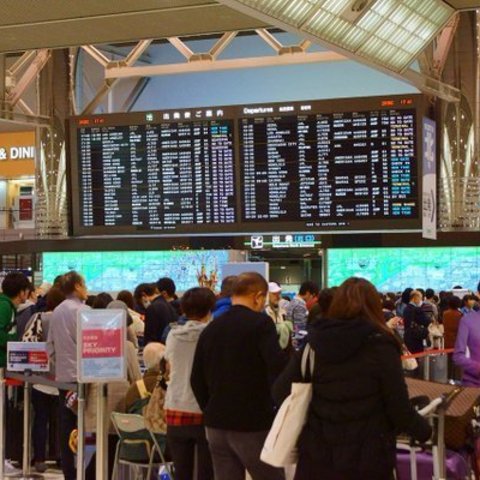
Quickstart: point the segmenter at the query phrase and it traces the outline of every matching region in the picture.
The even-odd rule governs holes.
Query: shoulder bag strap
[[[146,388],[145,383],[143,379],[139,379],[141,380],[136,381],[137,388],[142,399],[147,397],[148,396],[148,392]]]
[[[307,380],[307,375],[311,379],[313,374],[315,359],[315,354],[308,343],[307,344],[302,354],[301,363],[301,372],[303,381]],[[308,371],[306,370],[308,365]]]

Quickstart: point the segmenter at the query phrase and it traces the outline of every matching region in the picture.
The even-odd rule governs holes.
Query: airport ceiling
[[[116,0],[112,1],[86,0],[14,0],[0,0],[0,52],[15,52],[39,48],[58,48],[88,44],[119,43],[148,38],[159,38],[210,34],[234,30],[248,30],[265,27],[265,22],[257,20],[237,12],[212,0]]]
[[[263,21],[252,18],[211,0],[117,0],[113,1],[85,0],[9,0],[0,0],[0,52],[15,52],[39,48],[57,48],[90,44],[117,43],[128,42],[148,38],[164,38],[172,36],[193,36],[213,34],[233,30],[250,30],[269,26]],[[458,10],[480,8],[480,0],[443,0]]]

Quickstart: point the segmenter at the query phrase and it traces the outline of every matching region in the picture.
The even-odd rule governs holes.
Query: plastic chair
[[[172,468],[173,463],[166,462],[163,453],[166,449],[166,435],[161,433],[154,432],[149,429],[149,432],[157,450],[157,451],[161,452],[161,457],[163,461],[163,464],[168,473],[171,480],[174,480],[174,472]]]
[[[159,443],[146,427],[144,419],[142,415],[112,412],[112,421],[119,438],[116,449],[112,480],[118,480],[118,465],[125,465],[135,469],[135,478],[138,477],[139,469],[147,469],[147,479],[151,478],[152,468],[164,466],[170,471],[165,461],[163,453]]]

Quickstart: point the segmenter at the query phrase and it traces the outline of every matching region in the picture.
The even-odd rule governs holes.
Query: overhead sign
[[[425,117],[423,120],[423,184],[422,207],[422,233],[423,238],[437,240],[437,206],[436,183],[436,123]]]
[[[125,351],[126,341],[126,312],[122,309],[85,309],[78,312],[77,336],[78,383],[105,383],[113,381],[127,380]]]
[[[281,249],[298,248],[315,248],[321,246],[322,243],[318,235],[310,234],[285,234],[283,235],[253,235],[245,240],[245,246],[249,247],[253,250]]]
[[[49,356],[47,350],[47,346],[46,342],[7,342],[7,370],[15,372],[23,372],[28,371],[41,373],[45,373],[49,372],[50,368]]]

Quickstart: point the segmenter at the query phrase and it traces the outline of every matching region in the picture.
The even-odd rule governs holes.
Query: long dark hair
[[[392,331],[385,323],[384,315],[382,309],[382,303],[379,295],[374,285],[365,279],[356,277],[350,277],[342,283],[335,292],[332,302],[328,311],[328,318],[345,319],[363,319],[373,325],[380,331],[387,334],[393,338],[395,337]]]

